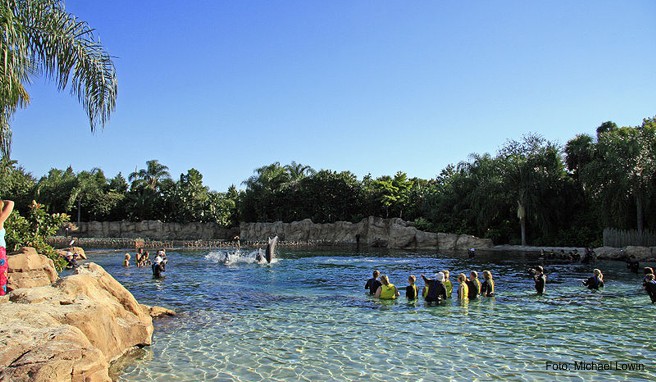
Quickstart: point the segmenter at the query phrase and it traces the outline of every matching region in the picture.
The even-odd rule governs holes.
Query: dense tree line
[[[471,154],[468,160],[446,167],[433,179],[410,178],[403,172],[374,178],[368,175],[361,179],[349,171],[316,170],[294,162],[285,166],[277,162],[256,169],[251,177],[243,182],[243,191],[232,185],[225,193],[209,191],[200,172],[192,168],[175,180],[171,178],[167,167],[156,160],[148,161],[145,168],[129,174],[127,180],[121,173],[108,179],[100,168],[76,173],[73,169],[53,169],[46,175],[37,180],[16,163],[5,158],[0,163],[1,197],[15,199],[20,209],[26,209],[34,198],[50,212],[65,212],[72,216],[71,221],[108,220],[160,220],[168,222],[215,222],[223,226],[235,226],[241,221],[288,222],[309,218],[318,223],[341,221],[357,222],[368,216],[401,217],[422,229],[439,232],[466,233],[493,239],[495,243],[520,243],[536,245],[598,245],[603,227],[643,230],[656,227],[656,119],[650,117],[637,127],[620,127],[609,121],[597,128],[596,136],[578,135],[562,147],[535,134],[509,141],[495,154]]]

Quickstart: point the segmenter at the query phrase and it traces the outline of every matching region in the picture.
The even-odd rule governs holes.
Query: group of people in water
[[[456,277],[459,285],[456,291],[458,300],[469,300],[478,298],[478,296],[489,297],[494,297],[495,290],[495,286],[492,273],[486,269],[483,273],[483,283],[479,279],[478,271],[470,271],[469,279],[463,272]],[[434,278],[429,278],[422,274],[421,276],[424,282],[424,286],[421,291],[421,295],[428,304],[439,304],[452,297],[453,291],[453,285],[450,279],[450,273],[447,269],[437,273]],[[378,270],[374,270],[372,277],[365,283],[365,289],[368,289],[370,294],[377,298],[384,299],[396,299],[400,294],[398,288],[390,282],[387,275],[381,275]],[[415,275],[410,275],[408,279],[409,284],[405,289],[407,300],[417,300],[420,294],[419,289],[416,284],[417,279]]]
[[[154,278],[162,278],[162,272],[166,272],[166,265],[168,261],[165,249],[160,249],[152,262],[150,259],[148,251],[144,251],[143,248],[139,248],[135,256],[136,267],[142,267],[151,266]],[[129,267],[130,265],[131,255],[127,252],[124,257],[123,264],[124,267]]]
[[[463,272],[457,276],[458,287],[456,291],[458,300],[471,300],[476,299],[480,296],[485,297],[495,297],[495,285],[492,273],[486,269],[483,273],[483,282],[479,280],[478,272],[472,270],[468,278]],[[454,287],[450,279],[450,272],[445,269],[436,274],[434,278],[427,278],[424,274],[420,275],[424,282],[424,286],[421,291],[421,295],[428,305],[439,304],[452,297]],[[369,290],[369,294],[379,299],[388,300],[396,299],[401,294],[398,289],[389,279],[388,275],[381,275],[379,270],[373,270],[373,278],[368,279],[364,287]],[[652,303],[656,303],[656,275],[653,268],[645,267],[644,272],[643,287],[651,299]],[[529,270],[534,282],[536,292],[540,296],[546,292],[547,277],[542,266],[538,266]],[[594,269],[590,277],[582,281],[583,285],[592,290],[598,290],[604,287],[604,277],[601,269]],[[416,284],[417,280],[416,275],[410,275],[408,279],[409,284],[405,289],[407,300],[412,301],[419,299],[420,293]]]

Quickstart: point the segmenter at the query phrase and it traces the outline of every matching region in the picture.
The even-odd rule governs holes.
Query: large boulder
[[[624,250],[624,252],[627,257],[634,256],[638,260],[647,260],[652,258],[652,251],[650,247],[632,246],[627,246]]]
[[[54,283],[59,277],[52,260],[44,256],[37,254],[34,248],[28,247],[24,247],[19,254],[8,255],[8,281],[7,288],[9,291],[21,288],[28,288],[44,286],[48,286]]]
[[[108,364],[133,348],[151,344],[153,327],[149,309],[144,309],[128,291],[101,267],[92,262],[77,268],[77,274],[64,278],[54,285],[16,289],[9,294],[9,302],[0,304],[0,342],[12,346],[0,346],[0,380],[23,381],[110,381],[108,374]]]

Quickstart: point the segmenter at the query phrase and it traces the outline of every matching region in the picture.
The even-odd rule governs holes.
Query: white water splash
[[[244,252],[240,250],[231,251],[225,250],[218,250],[209,252],[204,258],[215,263],[227,265],[248,264],[267,264],[264,250],[259,249],[249,252]],[[273,258],[273,263],[277,262],[277,259]]]

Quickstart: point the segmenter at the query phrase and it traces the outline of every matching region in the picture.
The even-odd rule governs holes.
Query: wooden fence
[[[636,230],[622,230],[610,228],[605,228],[603,232],[603,246],[622,248],[628,246],[637,246],[652,247],[656,246],[656,235],[651,231],[646,231],[640,232]]]

